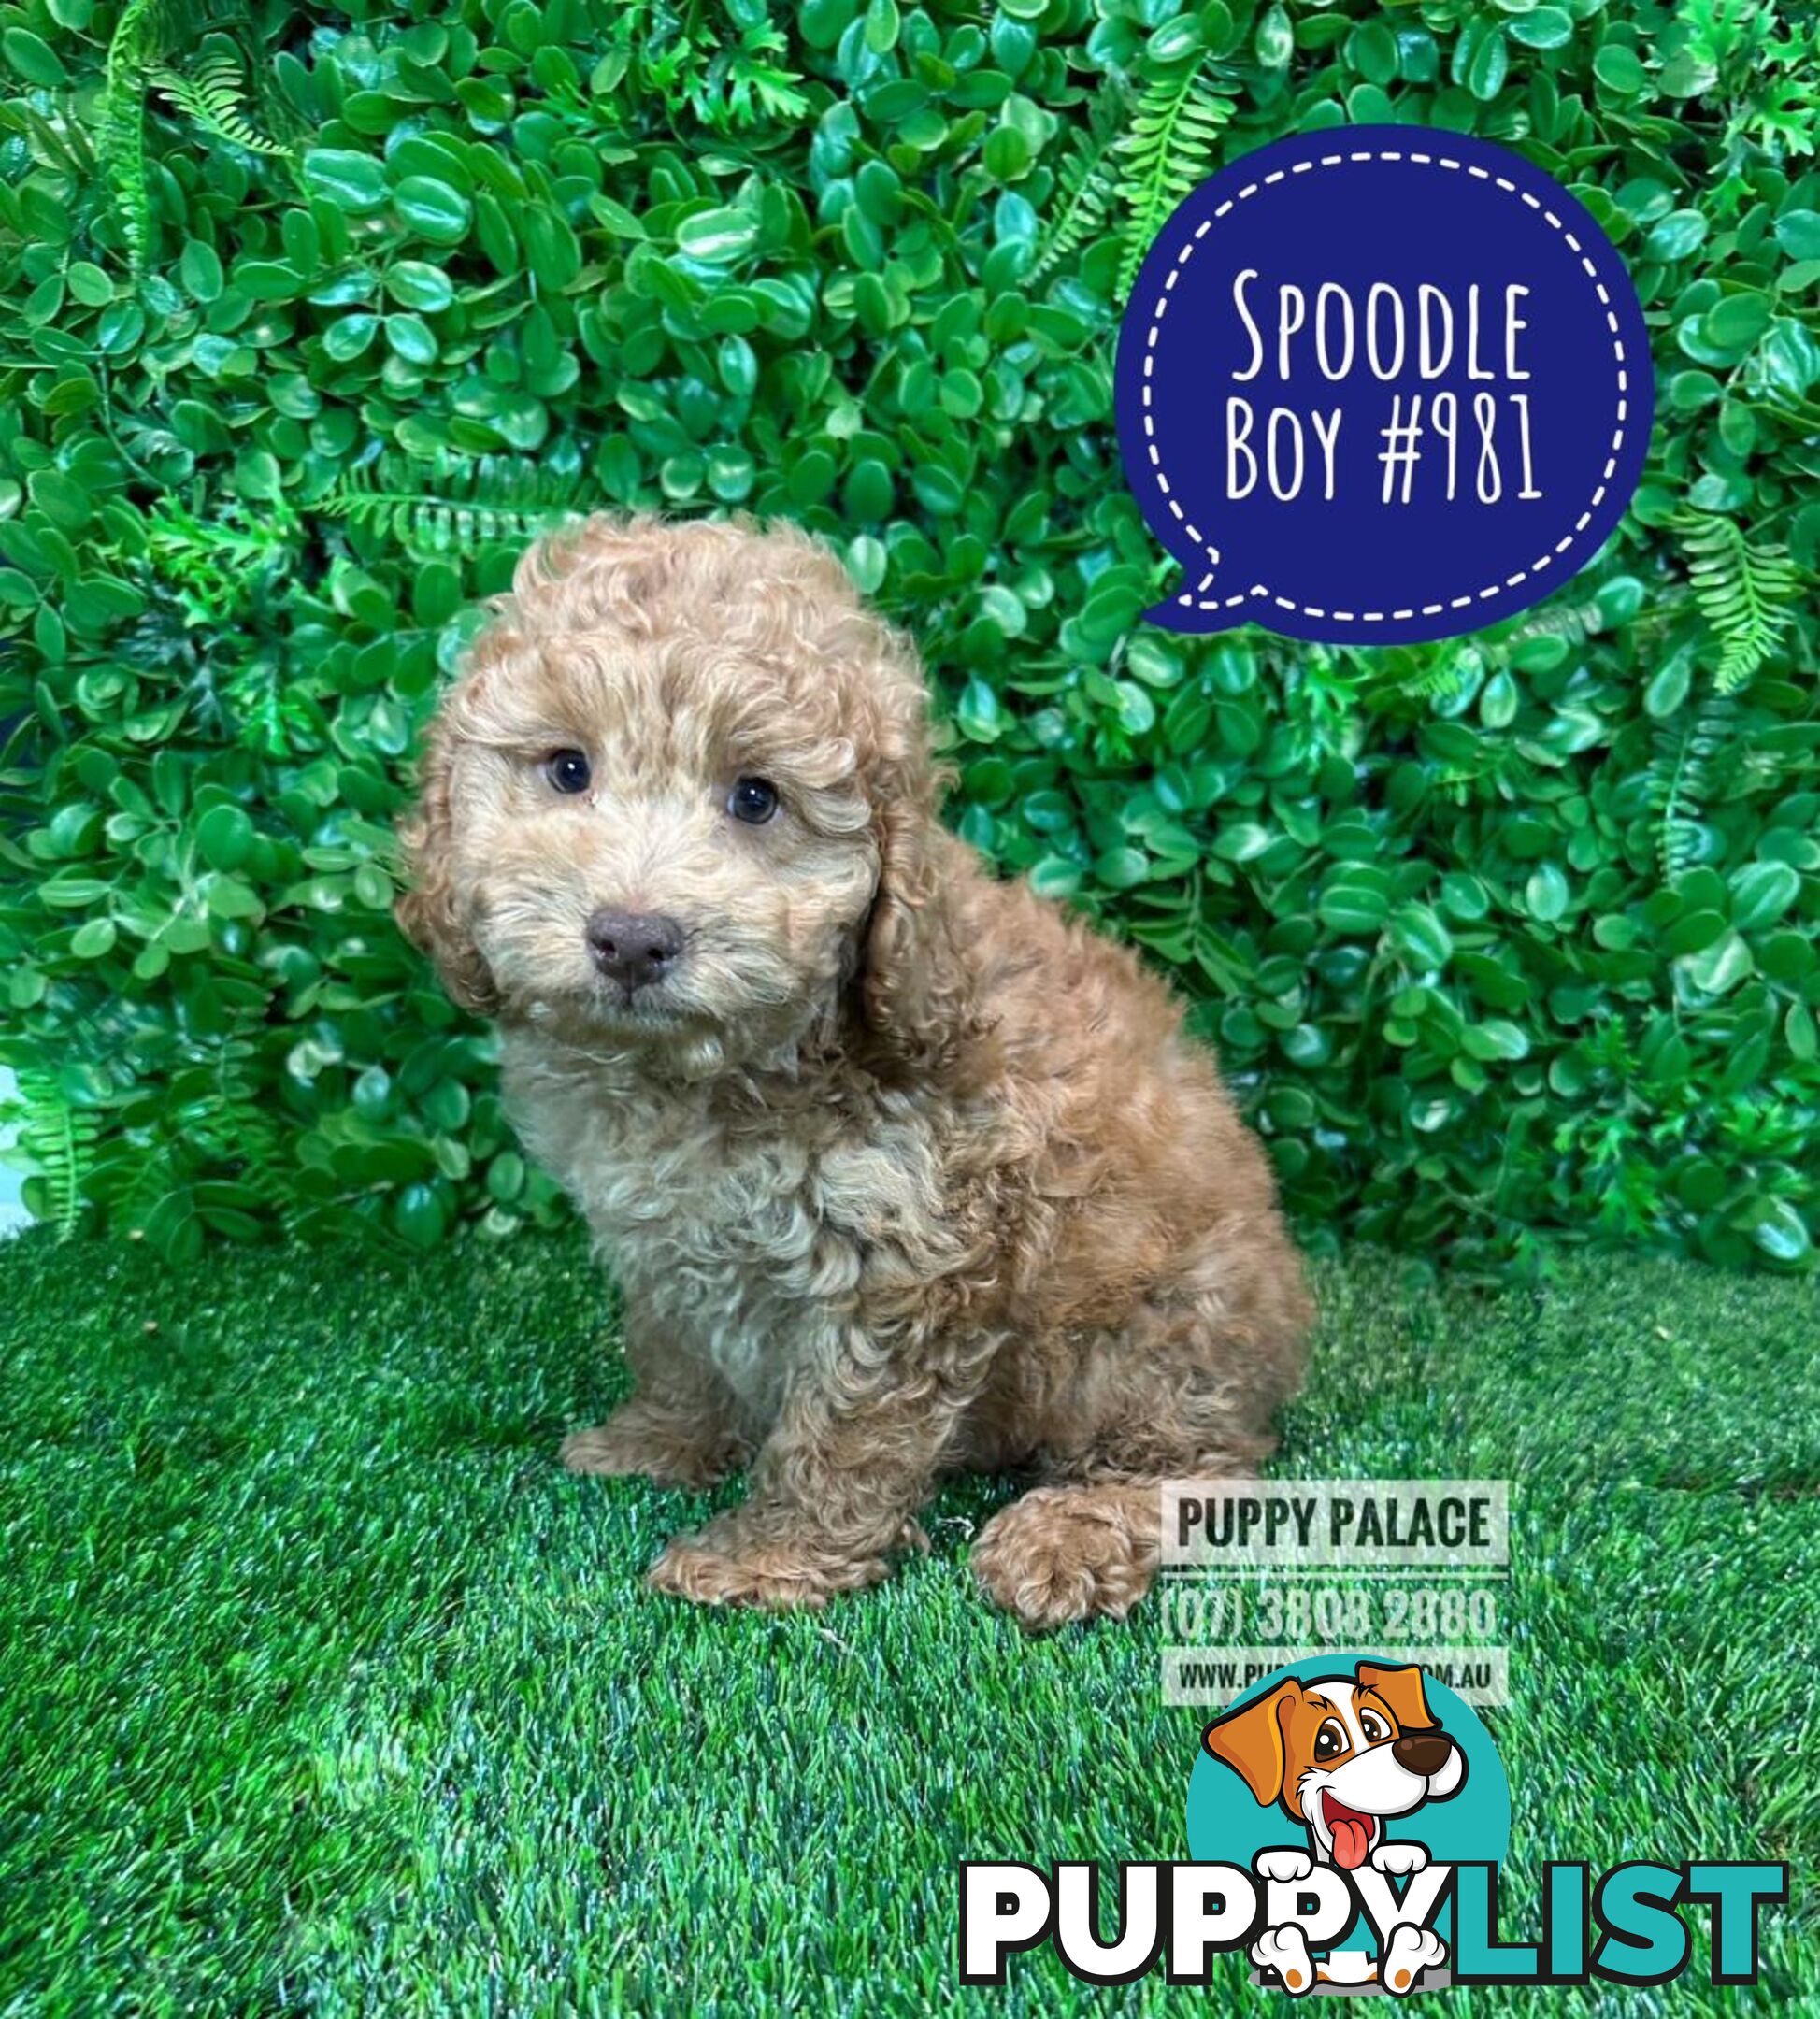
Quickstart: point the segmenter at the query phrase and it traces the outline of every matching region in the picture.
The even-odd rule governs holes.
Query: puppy
[[[569,1468],[698,1487],[751,1461],[749,1500],[665,1548],[649,1573],[657,1589],[702,1601],[807,1607],[881,1579],[943,1469],[1037,1467],[1040,1482],[985,1525],[971,1557],[987,1592],[1033,1628],[1131,1608],[1150,1584],[1158,1553],[1160,1479],[1248,1468],[1271,1448],[1270,1411],[1297,1383],[1310,1310],[1266,1159],[1164,986],[1125,952],[1019,884],[997,881],[940,821],[921,674],[911,647],[861,603],[835,557],[788,525],[594,518],[532,549],[446,698],[423,752],[421,802],[403,832],[411,886],[397,913],[456,1001],[500,1022],[505,1095],[525,1144],[570,1191],[620,1288],[634,1394],[605,1424],[566,1440]]]

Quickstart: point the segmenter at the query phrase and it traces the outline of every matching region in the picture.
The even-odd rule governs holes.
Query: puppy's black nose
[[[602,974],[621,983],[630,993],[663,977],[671,967],[684,942],[681,926],[668,916],[634,913],[602,907],[592,912],[585,928],[585,938],[595,965]]]
[[[1454,1742],[1443,1731],[1425,1731],[1401,1735],[1393,1742],[1392,1751],[1396,1762],[1413,1773],[1428,1778],[1441,1771],[1454,1748]]]

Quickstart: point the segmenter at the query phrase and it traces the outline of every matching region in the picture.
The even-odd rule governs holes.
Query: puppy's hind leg
[[[1164,1481],[1249,1477],[1276,1446],[1268,1416],[1297,1381],[1310,1311],[1294,1253],[1279,1239],[1246,1245],[1247,1269],[1205,1260],[1167,1295],[1145,1301],[1127,1326],[1085,1340],[1049,1398],[1039,1444],[1048,1480],[996,1514],[982,1532],[971,1554],[975,1573],[993,1598],[1035,1630],[1097,1614],[1122,1619],[1151,1587],[1160,1556],[1161,1489]]]

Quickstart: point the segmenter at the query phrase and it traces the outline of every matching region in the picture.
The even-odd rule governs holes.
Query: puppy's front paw
[[[742,1454],[736,1441],[716,1425],[693,1423],[635,1400],[620,1408],[605,1424],[574,1432],[563,1439],[559,1454],[565,1468],[577,1474],[645,1477],[659,1485],[703,1489],[715,1483],[736,1466]]]
[[[820,1609],[835,1593],[862,1589],[885,1578],[889,1569],[883,1558],[845,1559],[817,1548],[813,1541],[743,1534],[735,1512],[695,1534],[672,1539],[651,1567],[646,1581],[652,1589],[699,1603],[748,1605],[770,1610]]]
[[[1254,1870],[1262,1879],[1282,1883],[1294,1883],[1307,1878],[1312,1870],[1312,1860],[1306,1852],[1296,1849],[1276,1849],[1259,1852],[1254,1860]]]
[[[1261,1969],[1274,1969],[1281,1977],[1285,1989],[1293,1996],[1301,1997],[1312,1988],[1316,1977],[1304,1933],[1299,1926],[1289,1924],[1280,1928],[1267,1929],[1254,1941],[1249,1952],[1252,1962]]]
[[[1393,1840],[1381,1843],[1371,1854],[1369,1862],[1374,1869],[1383,1874],[1398,1876],[1416,1873],[1426,1869],[1429,1859],[1426,1849],[1419,1843],[1404,1840]]]
[[[1414,1987],[1425,1969],[1436,1968],[1445,1961],[1448,1951],[1441,1938],[1431,1929],[1405,1924],[1393,1931],[1381,1964],[1381,1982],[1394,1996],[1402,1997]]]
[[[1031,1630],[1041,1630],[1098,1614],[1122,1620],[1149,1589],[1157,1560],[1154,1539],[1134,1528],[1121,1496],[1099,1494],[1091,1486],[1037,1487],[996,1513],[982,1529],[970,1553],[974,1573],[990,1596]]]

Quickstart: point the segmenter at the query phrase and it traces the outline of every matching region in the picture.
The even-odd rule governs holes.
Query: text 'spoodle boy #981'
[[[1297,1383],[1310,1308],[1266,1158],[1161,981],[1076,917],[989,871],[940,822],[924,682],[912,647],[862,603],[836,557],[792,527],[595,518],[532,549],[431,727],[407,850],[414,880],[398,914],[460,1003],[499,1020],[507,1100],[525,1144],[572,1194],[620,1287],[635,1393],[606,1423],[563,1444],[571,1469],[700,1485],[750,1461],[747,1501],[665,1548],[649,1573],[657,1588],[703,1601],[808,1606],[883,1578],[941,1471],[1034,1468],[1035,1484],[982,1528],[971,1562],[989,1594],[1032,1627],[1131,1608],[1158,1561],[1159,1480],[1247,1471],[1271,1448],[1270,1413]]]

